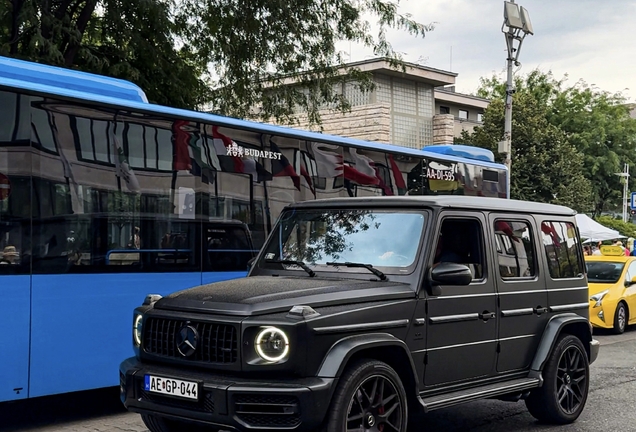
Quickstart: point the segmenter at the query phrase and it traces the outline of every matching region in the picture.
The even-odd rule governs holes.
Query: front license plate
[[[198,400],[198,383],[194,382],[149,375],[145,375],[144,390],[150,392],[180,397],[194,400]]]

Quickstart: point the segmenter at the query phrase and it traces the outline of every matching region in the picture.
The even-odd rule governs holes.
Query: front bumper
[[[127,410],[139,413],[154,414],[169,418],[203,424],[231,430],[283,430],[306,431],[314,430],[321,425],[328,409],[336,379],[311,378],[293,379],[254,379],[204,371],[195,371],[153,364],[140,363],[135,357],[123,361],[120,366],[120,397]],[[202,383],[199,401],[190,401],[144,391],[144,374],[149,374]]]
[[[590,353],[589,364],[591,364],[597,359],[600,348],[600,344],[598,340],[594,339],[593,338],[590,342]]]

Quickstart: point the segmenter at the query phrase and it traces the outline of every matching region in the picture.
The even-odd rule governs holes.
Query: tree
[[[548,121],[545,104],[529,92],[520,92],[515,95],[513,114],[513,144],[511,187],[511,197],[518,199],[553,203],[569,206],[579,210],[587,210],[591,202],[591,184],[584,174],[582,155],[569,142],[565,133]],[[463,133],[460,141],[497,151],[497,144],[503,135],[504,125],[504,99],[494,99],[485,112],[483,126],[475,128],[474,133]]]
[[[623,171],[623,163],[636,163],[636,119],[631,118],[626,100],[620,93],[612,94],[589,85],[581,80],[571,86],[567,86],[567,76],[560,80],[555,79],[552,74],[534,70],[525,77],[516,79],[516,92],[513,102],[513,117],[517,108],[517,99],[523,95],[529,95],[541,106],[545,106],[545,118],[547,122],[561,131],[567,140],[583,158],[584,175],[591,182],[591,206],[585,210],[596,216],[607,210],[613,210],[621,207],[622,191],[623,187],[620,177],[614,174]],[[495,77],[482,80],[478,94],[483,97],[503,100],[505,96],[505,82]],[[513,150],[517,144],[516,127],[513,123]],[[513,158],[513,174],[518,165],[517,161]]]
[[[141,86],[153,102],[189,108],[211,103],[214,111],[241,118],[250,115],[253,107],[259,106],[261,119],[290,120],[294,109],[298,104],[308,112],[310,121],[320,122],[318,111],[325,102],[343,111],[349,108],[346,98],[333,89],[335,83],[353,79],[363,89],[370,89],[369,75],[353,69],[342,75],[343,55],[336,50],[337,41],[349,41],[373,48],[375,55],[388,57],[396,68],[400,63],[400,55],[394,52],[386,37],[386,28],[394,27],[422,37],[433,28],[419,23],[409,16],[398,13],[396,4],[387,0],[254,0],[243,2],[222,0],[0,0],[0,54],[129,79]],[[377,18],[379,33],[374,36],[367,18]],[[298,87],[283,85],[291,75],[300,80]]]

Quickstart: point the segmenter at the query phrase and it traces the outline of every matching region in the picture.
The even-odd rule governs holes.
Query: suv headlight
[[[268,362],[276,363],[286,359],[289,354],[290,349],[288,337],[284,331],[275,327],[268,327],[259,331],[255,339],[255,350],[259,357]]]
[[[594,306],[595,307],[599,307],[602,305],[602,301],[605,296],[609,293],[609,290],[605,290],[601,292],[594,295],[590,296],[590,300],[596,302]]]
[[[136,347],[138,347],[141,345],[142,333],[143,315],[141,314],[137,314],[134,316],[133,327],[133,340]]]

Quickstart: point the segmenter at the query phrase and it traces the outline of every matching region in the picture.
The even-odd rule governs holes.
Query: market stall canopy
[[[611,240],[625,237],[617,231],[604,226],[594,220],[585,214],[577,214],[576,217],[578,227],[582,238],[586,239],[586,242],[597,241]]]

